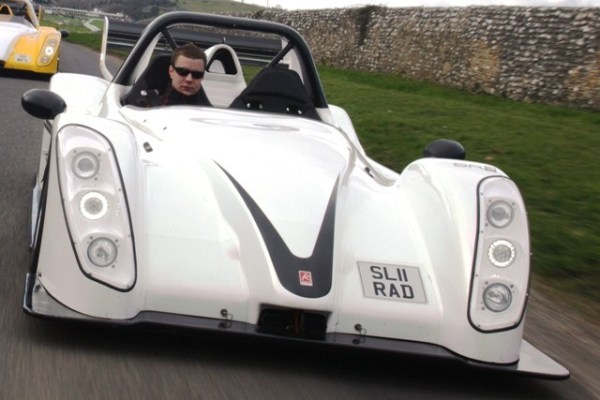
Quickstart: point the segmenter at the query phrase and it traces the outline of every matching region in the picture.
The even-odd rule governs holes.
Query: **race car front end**
[[[525,207],[517,187],[503,172],[492,166],[461,160],[427,158],[415,161],[404,170],[393,187],[383,188],[357,176],[350,180],[350,188],[356,180],[356,190],[350,191],[343,206],[348,210],[336,232],[341,235],[343,250],[338,253],[345,258],[344,289],[337,292],[341,299],[334,314],[338,339],[356,347],[369,347],[456,359],[474,365],[558,379],[570,376],[566,369],[523,340],[524,317],[529,287],[529,238]]]
[[[27,278],[23,309],[33,315],[121,325],[148,324],[214,330],[221,333],[244,334],[437,357],[481,367],[558,379],[568,377],[568,371],[523,340],[524,320],[529,284],[529,237],[525,207],[516,185],[503,172],[492,166],[460,159],[461,151],[443,152],[413,162],[398,174],[371,160],[362,149],[347,112],[327,104],[308,50],[296,35],[278,24],[188,13],[170,13],[150,25],[113,80],[109,73],[103,79],[75,74],[56,74],[51,81],[51,91],[35,91],[22,99],[25,109],[45,122],[48,131],[41,154],[33,221],[39,221],[32,236],[34,262]],[[146,108],[127,101],[139,82],[143,85],[151,48],[174,22],[198,22],[281,33],[286,38],[269,68],[285,71],[294,68],[302,88],[312,90],[310,114],[299,114],[296,107],[252,108],[253,98],[241,107],[228,107],[229,101],[210,106],[175,105]],[[268,95],[263,104],[281,106],[286,96]],[[279,88],[277,82],[269,82],[266,89]],[[238,84],[229,87],[237,96]]]
[[[205,109],[186,119],[187,109],[159,111],[130,110],[125,113],[129,125],[141,127],[147,131],[131,131],[125,125],[89,117],[74,119],[59,117],[53,146],[45,220],[36,275],[29,275],[24,309],[35,315],[92,320],[124,325],[148,323],[309,340],[351,347],[435,356],[492,368],[549,377],[565,377],[566,370],[523,341],[523,321],[529,274],[527,224],[522,200],[514,184],[498,170],[481,164],[432,159],[419,160],[408,167],[392,185],[381,185],[353,156],[349,145],[333,130],[310,120],[293,121],[288,117],[250,117],[241,112]]]
[[[24,7],[26,13],[12,14],[0,14],[0,69],[27,71],[35,73],[51,75],[58,71],[60,42],[63,34],[67,34],[66,31],[60,32],[51,27],[40,26],[32,5],[27,1],[22,1],[18,7]]]

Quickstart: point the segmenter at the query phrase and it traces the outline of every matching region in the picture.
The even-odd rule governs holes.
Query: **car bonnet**
[[[240,195],[260,209],[272,223],[292,252],[298,256],[306,257],[311,255],[327,210],[338,189],[340,179],[348,170],[350,151],[347,141],[333,128],[325,124],[311,120],[292,116],[208,108],[180,107],[166,107],[153,110],[128,112],[129,122],[145,131],[137,137],[138,142],[147,140],[153,150],[143,156],[156,169],[171,170],[174,179],[167,184],[177,187],[176,180],[189,191],[200,174],[214,174],[228,185],[233,184]]]
[[[20,36],[28,34],[35,34],[36,30],[29,26],[19,23],[12,22],[3,17],[0,21],[0,60],[7,60],[10,55],[14,45]]]

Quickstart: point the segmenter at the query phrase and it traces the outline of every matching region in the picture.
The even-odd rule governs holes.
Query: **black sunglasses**
[[[193,79],[201,79],[204,77],[205,71],[198,71],[190,70],[186,68],[173,66],[174,69],[177,74],[183,77],[187,77],[186,76],[191,73]]]

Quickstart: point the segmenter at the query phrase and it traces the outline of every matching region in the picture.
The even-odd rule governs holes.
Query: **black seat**
[[[231,104],[229,108],[240,109],[256,110],[297,115],[320,120],[319,116],[300,78],[296,72],[291,70],[275,67],[265,67],[260,71],[250,83]]]
[[[151,104],[151,98],[157,98],[159,94],[163,94],[170,84],[170,78],[168,72],[171,56],[169,55],[161,55],[152,59],[145,70],[137,80],[130,91],[126,96],[123,101],[125,105],[129,104],[143,106]]]
[[[170,87],[171,81],[168,73],[171,60],[171,55],[159,55],[151,60],[147,67],[134,84],[131,90],[124,98],[123,103],[125,105],[129,104],[144,107],[161,105],[159,96],[163,94]],[[201,87],[199,93],[202,103],[210,106],[210,102],[205,92],[203,87]]]
[[[9,15],[13,15],[13,14],[12,10],[10,6],[6,4],[2,4],[1,6],[0,4],[0,14]]]

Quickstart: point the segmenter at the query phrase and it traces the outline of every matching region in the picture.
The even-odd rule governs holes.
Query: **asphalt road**
[[[43,123],[26,115],[20,106],[20,96],[29,88],[47,86],[47,81],[3,74],[0,78],[2,121],[0,125],[0,186],[2,190],[0,216],[0,399],[61,399],[345,399],[599,399],[600,395],[597,385],[599,362],[597,325],[588,325],[584,319],[538,292],[533,292],[526,336],[540,348],[557,358],[571,369],[573,377],[565,381],[548,381],[487,372],[430,360],[234,337],[222,337],[192,332],[165,332],[132,330],[57,322],[31,318],[21,311],[21,302],[29,255],[26,240],[29,187],[36,167]],[[64,45],[61,63],[61,71],[98,74],[96,54],[80,47]]]

